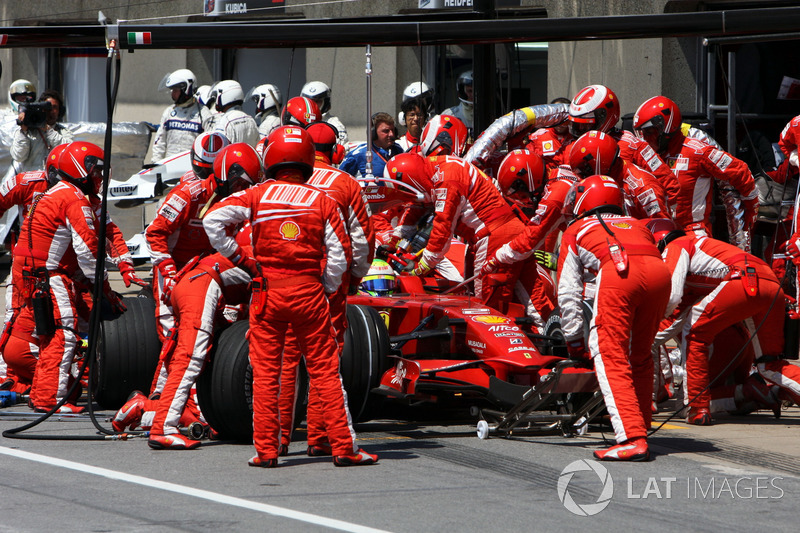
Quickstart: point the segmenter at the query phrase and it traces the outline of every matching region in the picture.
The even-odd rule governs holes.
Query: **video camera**
[[[45,127],[48,115],[52,107],[51,103],[47,101],[35,102],[25,104],[20,106],[20,111],[25,114],[22,121],[17,120],[18,125],[24,125],[29,128],[37,129]]]

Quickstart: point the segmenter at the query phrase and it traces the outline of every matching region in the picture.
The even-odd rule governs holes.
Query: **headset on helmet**
[[[212,88],[212,96],[215,100],[215,110],[222,111],[227,107],[231,105],[241,105],[244,101],[244,93],[240,84],[234,80],[224,80],[215,84]]]
[[[337,165],[342,162],[344,155],[344,147],[337,142],[339,133],[335,126],[326,122],[316,122],[309,125],[306,130],[313,140],[316,152],[326,157],[331,164]]]
[[[413,153],[405,152],[397,155],[390,159],[385,166],[384,171],[384,178],[390,185],[399,185],[413,192],[416,196],[418,202],[432,204],[432,193],[434,186],[431,180],[431,173],[426,164],[425,158],[420,153]]]
[[[545,173],[546,169],[541,157],[527,150],[519,149],[508,153],[501,163],[497,173],[497,179],[501,193],[508,199],[525,208],[534,208],[539,200],[535,197],[540,195],[545,186]]]
[[[251,88],[244,99],[254,101],[256,105],[255,113],[258,115],[274,108],[277,114],[282,105],[282,96],[278,87],[272,84],[263,84],[256,87]]]
[[[52,186],[61,180],[58,172],[59,166],[59,158],[68,145],[68,143],[64,143],[56,146],[49,152],[46,165],[46,176],[49,186]]]
[[[677,238],[685,235],[685,232],[678,227],[672,219],[654,218],[646,221],[646,227],[650,230],[653,235],[659,250],[662,254],[667,245],[672,241]]]
[[[263,180],[263,170],[257,153],[253,147],[246,143],[235,143],[224,147],[217,155],[214,161],[214,176],[216,183],[216,194],[221,197],[226,197],[233,193],[244,189]]]
[[[196,77],[193,72],[187,69],[179,69],[165,76],[162,80],[159,86],[159,91],[170,91],[174,89],[180,89],[180,96],[175,100],[176,104],[182,104],[194,96],[195,90]]]
[[[472,105],[473,101],[472,100],[467,93],[466,86],[473,87],[473,73],[471,70],[463,73],[458,77],[456,84],[457,91],[457,95],[460,101],[466,104]]]
[[[633,126],[635,134],[646,141],[657,152],[662,153],[666,150],[669,143],[675,133],[681,130],[682,118],[680,110],[674,101],[664,96],[656,96],[645,101],[638,109],[634,115]]]
[[[383,296],[391,296],[397,288],[396,273],[387,262],[381,259],[375,259],[372,263],[369,271],[362,279],[359,288],[359,294],[374,296],[378,297]]]
[[[88,142],[78,141],[67,144],[58,159],[58,173],[62,179],[74,184],[85,194],[99,194],[102,184],[102,172],[104,165],[104,152],[99,146]]]
[[[19,105],[33,102],[36,97],[36,89],[32,82],[24,79],[18,79],[10,84],[8,94],[8,101],[13,111],[16,113],[20,113]]]
[[[303,96],[290,98],[282,112],[281,119],[281,124],[285,126],[294,125],[305,127],[312,123],[321,120],[321,115],[318,105],[311,99]]]
[[[300,95],[311,99],[318,105],[321,115],[327,113],[331,107],[331,90],[328,85],[320,81],[313,81],[304,85]]]
[[[263,156],[263,165],[265,172],[265,179],[273,179],[278,171],[289,168],[300,170],[306,182],[312,174],[315,161],[315,152],[313,140],[309,134],[304,128],[297,126],[282,126],[277,128],[268,136]]]
[[[564,204],[564,214],[571,215],[577,219],[599,212],[623,214],[624,199],[622,190],[615,180],[611,177],[599,175],[592,175],[573,185]]]
[[[420,144],[420,150],[423,156],[444,155],[449,155],[462,156],[465,149],[468,135],[468,129],[461,120],[455,117],[444,115],[438,115],[428,122],[422,132]]]
[[[587,131],[596,130],[606,133],[615,127],[620,117],[620,108],[618,100],[613,91],[602,85],[591,85],[579,91],[570,104],[569,109],[570,133],[577,138]]]
[[[619,160],[619,147],[617,141],[607,134],[593,130],[584,134],[573,143],[569,155],[569,163],[573,171],[580,177],[586,177],[599,174],[608,175],[613,167]]]
[[[202,132],[194,141],[191,152],[191,164],[195,175],[201,179],[205,179],[211,174],[215,159],[222,149],[230,144],[229,140],[224,134],[217,132]]]

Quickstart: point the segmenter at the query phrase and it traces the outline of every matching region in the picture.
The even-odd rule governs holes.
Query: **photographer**
[[[17,119],[18,128],[14,132],[13,141],[10,151],[13,162],[13,174],[31,170],[41,170],[45,168],[45,159],[52,148],[60,144],[68,143],[73,141],[73,133],[57,122],[64,118],[65,110],[63,98],[57,91],[47,90],[42,92],[37,102],[19,105],[20,112]]]

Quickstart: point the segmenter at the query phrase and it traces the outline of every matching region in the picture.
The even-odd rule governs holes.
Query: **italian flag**
[[[151,44],[151,32],[128,32],[127,35],[128,44],[147,45]]]

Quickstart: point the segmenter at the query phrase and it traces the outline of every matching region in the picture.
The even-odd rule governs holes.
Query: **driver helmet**
[[[386,261],[381,259],[375,259],[372,263],[371,267],[367,274],[362,279],[359,289],[359,294],[374,296],[391,296],[397,288],[396,273]]]

